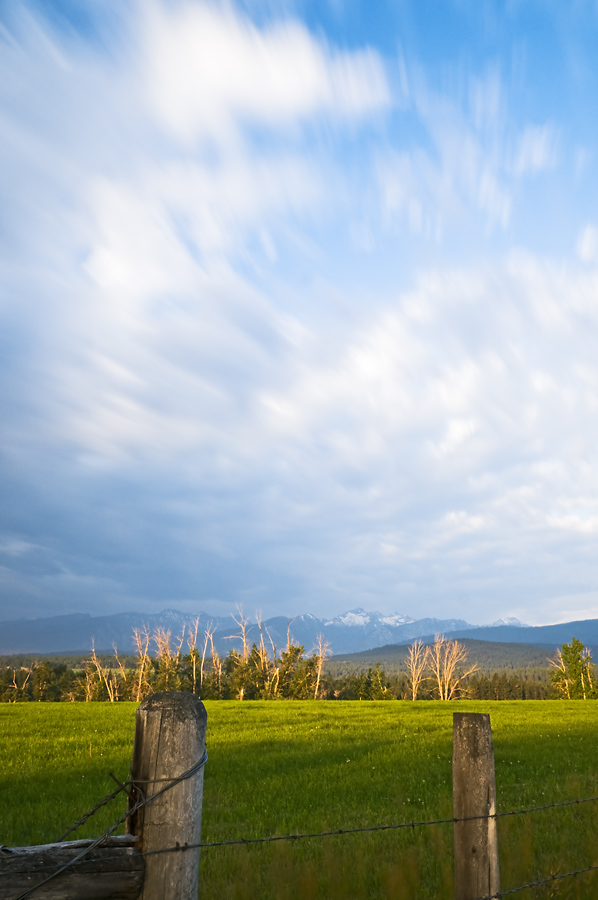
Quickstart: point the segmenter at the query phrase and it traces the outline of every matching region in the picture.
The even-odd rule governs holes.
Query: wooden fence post
[[[131,804],[143,794],[149,798],[158,793],[170,780],[182,775],[201,760],[205,751],[207,714],[201,701],[194,694],[179,692],[167,692],[151,694],[137,709],[135,739],[130,779],[140,788],[134,791]],[[198,843],[201,839],[203,767],[191,777],[182,781],[133,814],[127,821],[127,832],[139,835],[141,851],[146,854],[172,846]],[[199,848],[185,851],[146,856],[144,885],[138,900],[198,900]]]
[[[494,758],[489,714],[473,713],[453,713],[453,807],[455,819],[479,816],[485,817],[496,814],[496,796]],[[496,818],[481,818],[454,824],[455,900],[472,900],[476,898],[492,896],[500,891]]]

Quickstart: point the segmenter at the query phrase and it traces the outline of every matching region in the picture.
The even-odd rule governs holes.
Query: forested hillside
[[[543,645],[508,643],[467,638],[460,638],[458,642],[466,648],[469,662],[477,665],[479,672],[484,674],[522,672],[545,672],[548,667],[548,658],[554,656],[557,645]],[[357,653],[336,655],[327,660],[326,670],[336,676],[362,671],[379,663],[388,674],[400,674],[406,671],[405,662],[409,649],[408,645],[393,644]]]

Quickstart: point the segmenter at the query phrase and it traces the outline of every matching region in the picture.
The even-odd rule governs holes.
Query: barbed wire
[[[161,783],[168,782],[172,780],[168,778],[154,779],[136,779],[135,782],[128,780],[124,782],[120,782],[112,772],[107,773],[117,784],[118,788],[103,798],[91,809],[87,812],[68,829],[62,836],[57,839],[57,843],[63,842],[68,835],[71,834],[84,824],[102,808],[124,791],[132,799],[132,792],[128,788],[137,788],[141,793],[140,784]]]
[[[201,759],[188,770],[180,775],[172,779],[150,797],[144,796],[130,807],[123,815],[98,838],[93,841],[71,860],[67,862],[40,882],[18,895],[14,900],[24,900],[41,887],[79,862],[86,856],[98,847],[122,824],[140,809],[178,784],[192,777],[205,765],[208,759],[207,751],[205,749]],[[136,788],[136,781],[132,780],[131,784]],[[145,784],[151,783],[151,780],[141,782]],[[163,779],[157,779],[154,781],[163,781]]]
[[[94,807],[87,812],[66,831],[62,836],[58,838],[57,843],[63,842],[68,835],[71,834],[84,824],[103,807],[118,796],[123,792],[127,792],[127,787],[132,783],[128,782],[122,783],[118,782],[119,786],[116,790],[102,798]],[[109,776],[116,780],[115,776],[110,771]]]
[[[317,832],[253,838],[241,838],[223,841],[203,842],[176,846],[148,852],[143,855],[154,855],[172,852],[179,852],[189,849],[201,849],[214,847],[276,842],[281,841],[297,841],[303,839],[390,830],[396,830],[436,825],[451,824],[480,820],[493,819],[526,814],[553,808],[563,807],[598,801],[598,796],[557,802],[540,806],[461,818],[455,817],[441,819],[416,821],[372,826],[364,826],[360,827]]]
[[[467,817],[455,817],[431,820],[413,820],[408,822],[350,828],[342,828],[324,831],[251,838],[241,838],[219,841],[178,844],[174,846],[146,852],[141,854],[145,857],[170,853],[183,852],[194,849],[206,849],[225,846],[238,846],[285,841],[295,841],[323,837],[393,830],[410,829],[435,825],[454,824],[472,821],[501,818],[527,814],[554,808],[565,807],[598,801],[598,795],[593,797],[554,802],[540,806]],[[129,811],[116,823],[116,827],[145,803],[141,800],[133,810]],[[169,779],[155,779],[142,782],[149,783],[167,782],[171,784],[178,783]],[[151,796],[150,800],[162,793],[165,789]],[[106,862],[120,857],[105,857]],[[195,767],[195,771],[205,763],[201,762]],[[185,773],[188,778],[195,772],[189,769],[190,774]]]
[[[181,852],[186,850],[285,841],[296,841],[304,839],[381,831],[394,830],[457,823],[480,820],[501,818],[527,814],[544,810],[584,804],[598,801],[598,795],[587,798],[577,798],[565,801],[559,801],[539,806],[467,817],[455,817],[431,820],[422,820],[398,823],[350,828],[342,828],[326,831],[248,838],[241,838],[219,841],[178,844],[174,846],[144,853],[144,856]],[[203,758],[196,766],[178,780],[166,779],[151,779],[124,783],[120,790],[125,790],[128,785],[135,786],[139,784],[168,782],[168,787],[154,794],[149,801],[184,778],[189,778],[205,764]],[[127,812],[113,827],[114,829],[146,803],[142,800],[135,807]],[[86,817],[92,814],[120,791],[116,791],[102,800]]]
[[[352,834],[367,833],[459,823],[480,820],[497,819],[598,801],[598,795],[586,798],[559,801],[539,806],[466,817],[456,817],[350,828],[316,832],[180,844],[174,846],[141,853],[142,857],[227,846],[260,844],[287,841],[295,841]],[[139,784],[164,783],[163,787],[150,797],[143,796],[134,804],[109,828],[100,837],[93,841],[75,857],[43,880],[13,900],[23,900],[40,887],[66,870],[80,862],[91,852],[102,844],[119,826],[140,809],[179,783],[193,776],[206,764],[208,756],[206,750],[201,759],[186,772],[176,778],[144,779],[118,783],[118,789],[105,797],[66,832],[62,840],[123,791],[132,796],[126,788],[131,787],[141,791]],[[598,866],[592,866],[535,881],[477,900],[496,900],[501,897],[556,880],[595,870]],[[122,859],[122,854],[118,856],[104,856],[103,861]],[[0,874],[30,874],[30,873],[14,871]]]
[[[576,876],[593,871],[598,871],[598,864],[580,869],[565,873],[556,874],[503,891],[501,891],[492,895],[476,898],[476,900],[497,900],[508,895],[516,893],[526,889],[536,887],[563,879]]]

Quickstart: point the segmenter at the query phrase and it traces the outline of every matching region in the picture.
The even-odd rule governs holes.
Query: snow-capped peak
[[[379,621],[387,625],[394,626],[405,624],[410,624],[415,621],[411,617],[401,614],[396,613],[389,616],[381,616]]]
[[[523,627],[527,627],[516,618],[514,617],[506,617],[493,622],[492,622],[490,627],[506,626]]]
[[[347,626],[362,626],[366,625],[370,622],[371,616],[364,610],[360,608],[357,608],[337,617],[335,621],[339,622]]]
[[[368,612],[361,608],[356,608],[340,615],[331,620],[325,622],[325,625],[338,625],[362,627],[368,625],[376,626],[380,624],[393,627],[412,623],[414,620],[407,616],[396,613],[385,616],[376,611],[372,611]]]

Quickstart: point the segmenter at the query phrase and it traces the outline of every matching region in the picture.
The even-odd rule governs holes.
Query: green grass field
[[[490,711],[494,740],[499,811],[598,795],[598,704],[578,702],[393,703],[315,702],[207,702],[209,761],[205,771],[203,840],[213,841],[451,817],[452,714],[455,710]],[[126,779],[132,750],[135,709],[133,704],[29,704],[0,706],[0,844],[15,846],[54,841],[72,822],[115,786],[107,772]],[[243,847],[204,849],[201,862],[201,900],[221,898],[332,898],[439,898],[452,896],[452,826],[440,826]],[[593,803],[499,820],[502,889],[541,877],[598,863],[598,804]],[[590,874],[515,896],[528,897],[597,898],[598,878]],[[119,799],[88,823],[76,836],[96,835],[117,818],[125,806]]]

